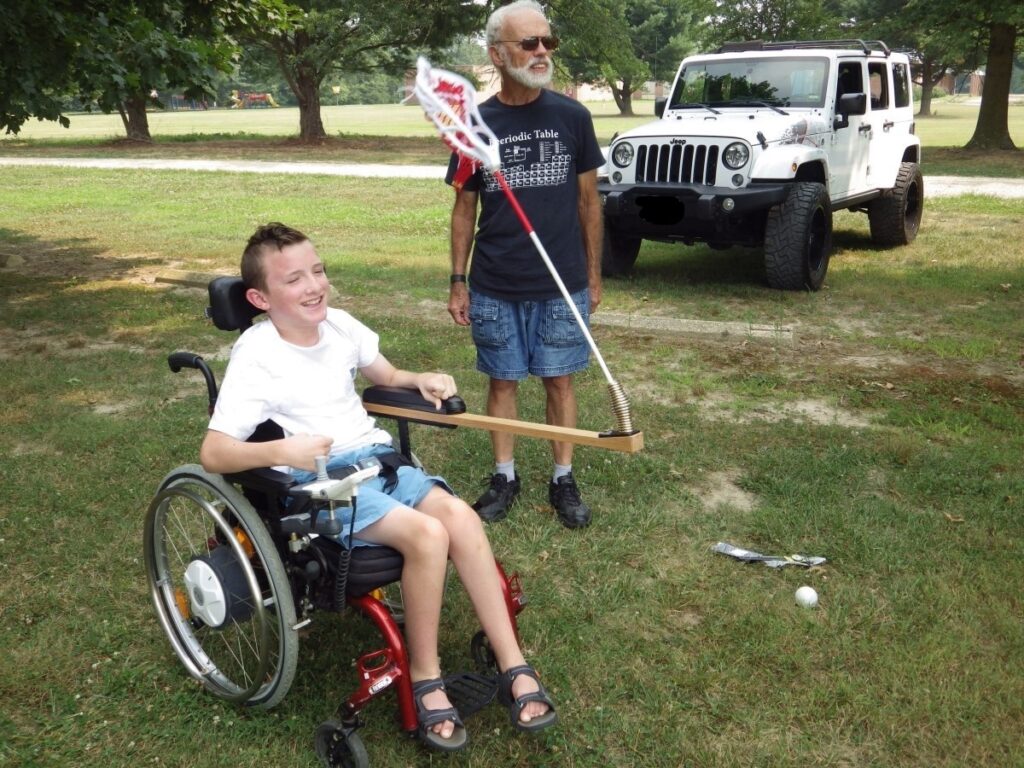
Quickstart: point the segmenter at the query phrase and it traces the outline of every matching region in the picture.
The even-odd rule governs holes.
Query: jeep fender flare
[[[751,181],[790,181],[798,179],[802,181],[814,181],[824,184],[828,189],[829,165],[827,153],[821,148],[803,145],[776,145],[763,152],[755,159],[751,172]],[[798,169],[816,165],[821,169],[820,174],[816,171],[812,174],[800,174]]]

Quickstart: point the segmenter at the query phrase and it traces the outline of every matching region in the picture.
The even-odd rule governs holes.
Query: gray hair
[[[489,16],[485,29],[487,47],[494,45],[498,41],[507,16],[511,13],[523,10],[534,10],[546,18],[544,9],[540,3],[535,0],[517,0],[498,8]]]

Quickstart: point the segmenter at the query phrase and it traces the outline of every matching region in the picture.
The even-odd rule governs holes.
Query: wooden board
[[[558,426],[467,413],[457,414],[448,414],[441,412],[432,412],[364,402],[364,406],[370,414],[396,418],[403,418],[415,422],[456,426],[510,433],[530,437],[571,443],[627,453],[638,453],[643,447],[643,432],[626,435],[609,434]]]

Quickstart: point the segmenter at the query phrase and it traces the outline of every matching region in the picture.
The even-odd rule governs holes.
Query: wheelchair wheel
[[[315,737],[315,749],[320,762],[326,768],[368,768],[369,764],[368,754],[361,739],[353,728],[346,728],[338,720],[327,720],[318,727]]]
[[[215,696],[229,701],[268,708],[280,701],[293,683],[298,655],[295,608],[291,587],[276,548],[264,524],[249,502],[219,475],[207,473],[199,465],[186,465],[171,472],[162,482],[147,512],[144,539],[145,559],[151,594],[160,622],[174,650],[190,674]]]

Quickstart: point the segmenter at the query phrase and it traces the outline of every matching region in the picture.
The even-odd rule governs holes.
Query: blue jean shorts
[[[345,546],[375,546],[375,544],[360,540],[357,533],[381,519],[398,506],[416,507],[435,485],[454,495],[453,491],[441,477],[429,475],[419,468],[410,466],[402,466],[397,469],[397,484],[388,494],[383,491],[385,479],[379,476],[367,480],[359,486],[355,507],[355,522],[352,526],[352,507],[335,507],[336,518],[342,522],[342,532],[337,538]],[[330,456],[327,466],[328,470],[351,465],[363,459],[394,450],[391,446],[377,444]],[[315,473],[304,471],[292,472],[299,485],[315,480]],[[349,542],[350,524],[354,533],[354,541]]]
[[[510,380],[523,380],[531,374],[540,377],[554,377],[568,375],[587,368],[589,360],[589,346],[568,305],[562,297],[547,300],[511,302],[471,292],[469,315],[473,339],[477,352],[476,369],[493,379]],[[589,290],[585,288],[570,295],[585,324],[589,322]]]

